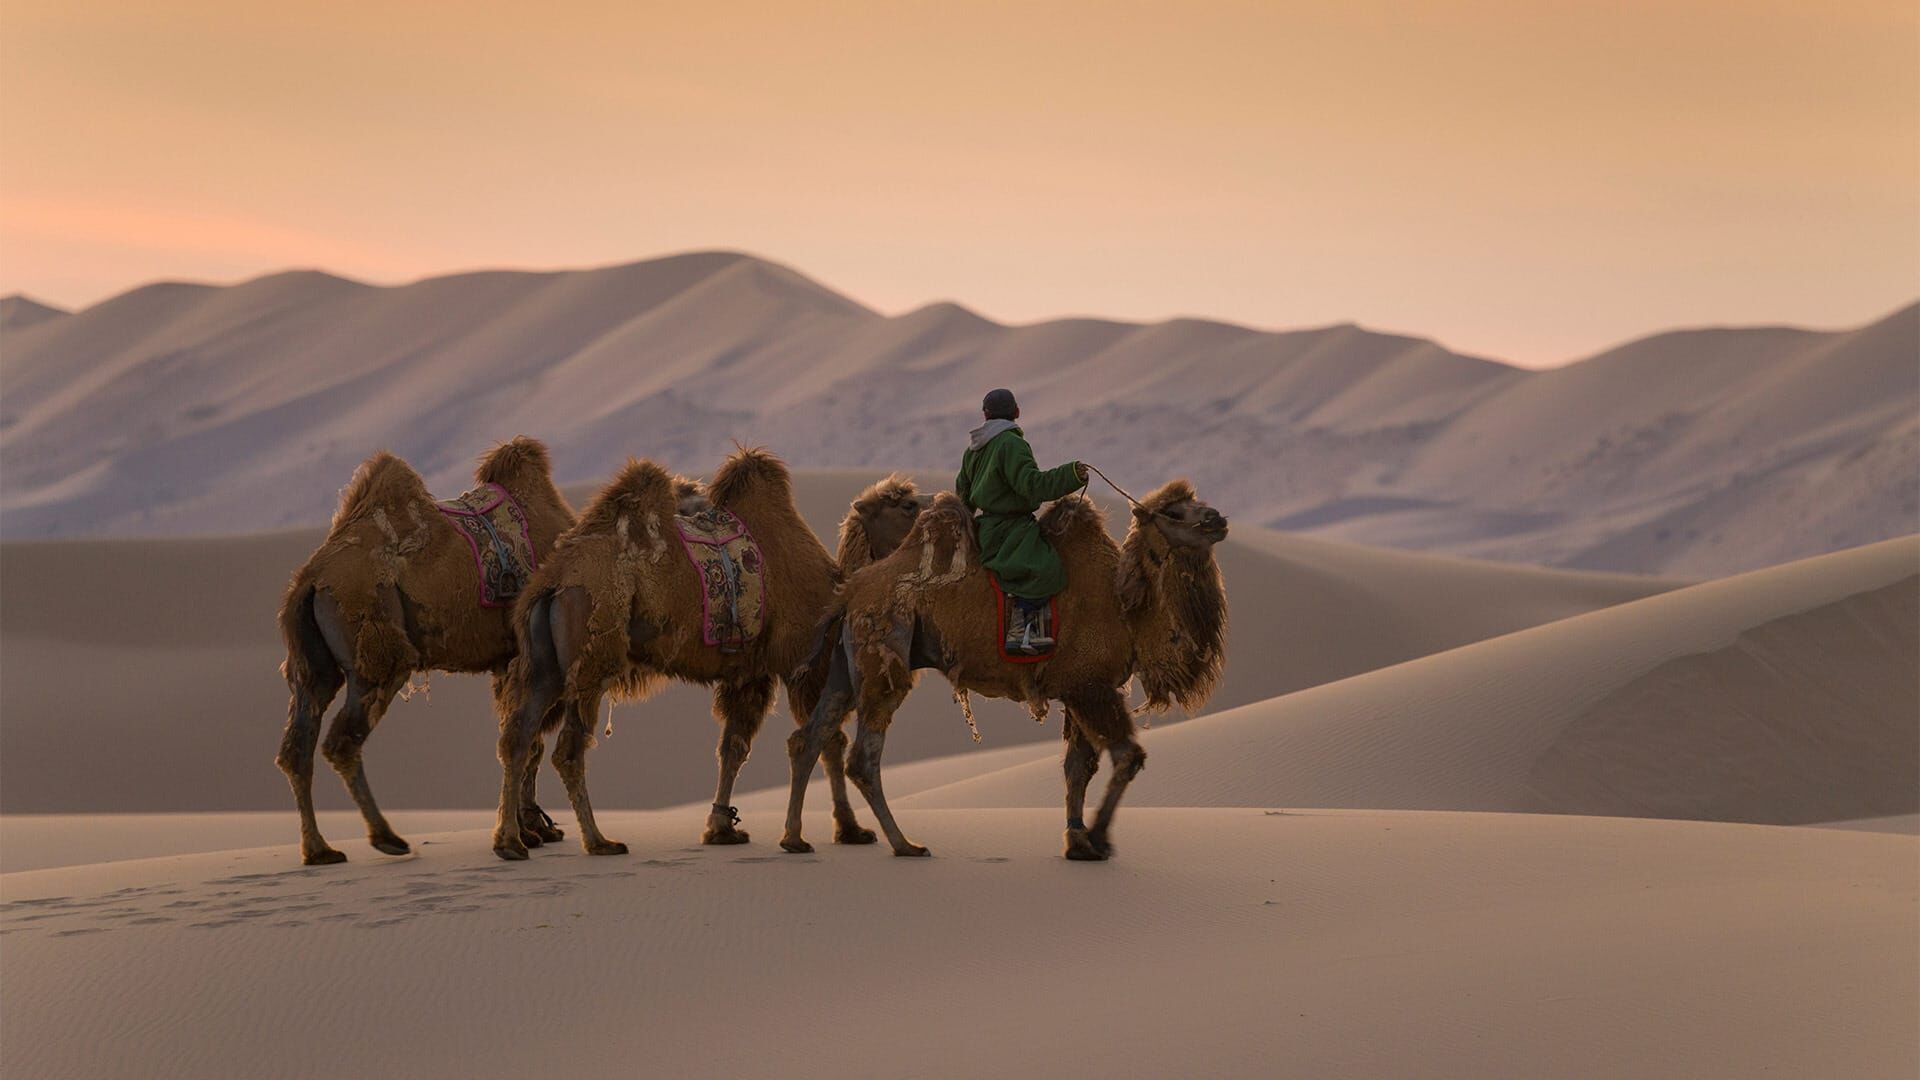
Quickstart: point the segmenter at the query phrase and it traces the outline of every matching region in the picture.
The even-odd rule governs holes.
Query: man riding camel
[[[1050,598],[1066,588],[1066,575],[1059,557],[1046,540],[1034,515],[1042,503],[1056,500],[1086,485],[1088,474],[1085,464],[1077,460],[1043,472],[1016,421],[1020,413],[1012,391],[997,388],[985,396],[982,407],[984,423],[972,431],[954,487],[959,497],[975,514],[976,529],[984,566],[996,576],[1004,593],[1016,603],[1019,617],[1007,621],[1006,652],[1018,655],[1037,655],[1049,652],[1055,644],[1043,619]]]

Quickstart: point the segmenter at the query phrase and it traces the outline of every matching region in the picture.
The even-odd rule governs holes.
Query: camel
[[[591,855],[625,854],[626,845],[606,838],[595,822],[585,778],[592,723],[603,695],[638,700],[668,677],[714,687],[713,712],[722,727],[717,752],[720,774],[702,842],[735,845],[750,840],[730,802],[734,781],[773,702],[776,682],[785,686],[796,724],[811,714],[819,686],[799,677],[819,667],[808,663],[820,640],[820,622],[840,579],[839,567],[802,519],[794,504],[785,463],[763,449],[741,449],[720,467],[707,490],[711,503],[738,515],[756,541],[764,559],[766,624],[758,636],[731,653],[702,639],[703,581],[674,537],[672,477],[651,461],[633,461],[596,497],[524,591],[514,613],[520,653],[510,667],[499,752],[504,776],[493,847],[502,859],[525,859],[521,781],[543,733],[558,731],[552,755],[579,821],[582,846]],[[908,532],[923,505],[910,483],[896,476],[871,486],[855,500],[840,530],[841,562],[862,566],[892,550]],[[821,740],[834,797],[837,843],[873,843],[875,833],[860,826],[845,791],[845,735]]]
[[[898,856],[926,856],[929,850],[904,836],[885,800],[880,765],[888,725],[923,667],[943,671],[964,709],[968,692],[1023,702],[1038,721],[1054,699],[1063,702],[1067,822],[1065,856],[1075,860],[1104,860],[1114,853],[1110,835],[1121,796],[1145,763],[1123,687],[1137,675],[1147,696],[1141,709],[1163,711],[1176,702],[1192,712],[1206,703],[1223,670],[1228,613],[1223,582],[1211,549],[1227,535],[1227,519],[1197,499],[1190,483],[1176,479],[1137,505],[1124,543],[1111,540],[1101,511],[1082,494],[1056,501],[1040,521],[1067,568],[1069,587],[1057,600],[1061,635],[1056,653],[1040,664],[1005,660],[993,583],[980,565],[971,512],[952,492],[938,494],[897,550],[848,579],[829,617],[839,641],[814,662],[827,668],[816,710],[788,742],[793,782],[781,848],[792,853],[813,850],[801,833],[801,810],[814,761],[851,709],[858,707],[858,726],[847,768]],[[1091,828],[1083,820],[1086,791],[1104,748],[1114,770]]]
[[[382,450],[362,463],[343,492],[326,540],[293,576],[277,617],[288,654],[282,669],[291,690],[289,716],[276,762],[289,779],[300,815],[302,861],[309,865],[341,863],[347,856],[328,845],[317,827],[312,800],[313,761],[321,718],[343,684],[347,698],[330,725],[322,751],[341,777],[365,820],[371,846],[388,855],[407,855],[411,846],[393,830],[375,803],[362,762],[362,745],[415,672],[492,673],[496,702],[514,645],[509,608],[482,606],[474,557],[465,537],[441,515],[421,476],[398,457]],[[548,450],[540,441],[518,436],[483,455],[474,473],[477,484],[499,484],[524,510],[534,559],[542,562],[575,516],[551,480]],[[535,762],[524,772],[525,812],[521,825],[535,844],[562,836],[534,800]]]

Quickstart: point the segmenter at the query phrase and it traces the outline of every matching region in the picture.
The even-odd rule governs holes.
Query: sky
[[[436,3],[0,0],[0,290],[80,307],[154,279],[233,281],[289,267],[317,267],[382,284],[479,267],[554,268],[610,264],[693,249],[735,248],[778,260],[889,314],[952,299],[1005,322],[1089,313],[1135,320],[1197,315],[1277,329],[1345,322],[1432,337],[1455,349],[1532,366],[1560,364],[1657,329],[1716,324],[1860,325],[1920,296],[1920,11],[1912,2],[1563,2],[1135,3]]]

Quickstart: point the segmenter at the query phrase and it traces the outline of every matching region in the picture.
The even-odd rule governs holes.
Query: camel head
[[[931,496],[918,493],[911,479],[894,474],[870,486],[853,501],[840,527],[838,557],[842,574],[850,573],[889,554],[901,544],[912,529],[921,512],[931,501]]]
[[[1204,552],[1228,536],[1228,522],[1226,517],[1194,495],[1190,485],[1185,481],[1174,481],[1151,494],[1144,503],[1145,509],[1137,508],[1133,511],[1136,524],[1157,530],[1170,548]]]
[[[1223,582],[1212,548],[1228,536],[1227,518],[1198,498],[1189,482],[1177,479],[1150,493],[1134,511],[1134,521],[1124,542],[1118,583],[1122,608],[1135,628],[1137,667],[1150,710],[1163,710],[1176,702],[1191,712],[1201,707],[1216,686],[1224,665],[1228,607]]]

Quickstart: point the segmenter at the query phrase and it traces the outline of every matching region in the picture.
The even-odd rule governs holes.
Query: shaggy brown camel
[[[493,848],[504,859],[526,859],[520,822],[524,774],[540,734],[558,729],[553,755],[580,823],[582,844],[589,855],[622,854],[627,847],[602,835],[595,822],[584,778],[592,724],[603,694],[639,699],[667,677],[714,687],[713,712],[721,724],[718,784],[702,841],[708,844],[744,843],[749,837],[730,802],[733,784],[774,698],[776,681],[784,685],[796,723],[810,715],[819,686],[796,677],[819,667],[807,662],[820,643],[820,623],[839,580],[838,567],[795,509],[786,465],[762,449],[743,449],[724,462],[709,487],[710,502],[739,516],[764,556],[765,624],[759,635],[733,652],[704,641],[701,629],[705,584],[674,536],[672,477],[652,462],[634,461],[595,498],[522,595],[514,616],[521,651],[510,668],[499,753],[504,775]],[[841,529],[842,559],[862,565],[893,549],[909,531],[922,505],[909,482],[891,476],[856,498]],[[860,826],[845,792],[845,735],[821,740],[835,797],[836,841],[871,844],[875,834]]]
[[[1145,709],[1163,710],[1176,702],[1191,711],[1203,705],[1222,672],[1228,615],[1223,583],[1211,548],[1227,536],[1227,521],[1181,480],[1162,486],[1137,507],[1124,544],[1116,544],[1106,532],[1104,514],[1082,495],[1055,502],[1040,524],[1067,567],[1069,587],[1058,599],[1060,642],[1055,655],[1040,664],[1006,661],[993,584],[980,565],[970,512],[951,492],[938,495],[897,551],[847,580],[831,618],[839,624],[838,643],[814,662],[828,667],[819,702],[807,723],[788,740],[793,780],[782,848],[796,853],[813,850],[802,837],[801,812],[812,767],[828,737],[856,706],[860,718],[847,773],[864,795],[898,856],[925,856],[929,850],[904,836],[885,801],[880,765],[887,727],[923,667],[942,670],[963,702],[967,692],[1024,702],[1038,720],[1054,699],[1065,704],[1066,857],[1101,861],[1112,853],[1110,834],[1118,803],[1145,760],[1122,687],[1137,675],[1146,693]],[[1115,770],[1090,829],[1083,820],[1086,789],[1105,748]]]
[[[407,854],[411,847],[393,831],[374,801],[362,762],[362,746],[395,697],[418,671],[492,672],[497,701],[514,642],[509,607],[483,607],[474,555],[465,537],[440,514],[421,477],[401,459],[383,450],[363,462],[344,491],[326,540],[293,576],[278,616],[288,656],[282,668],[291,690],[289,717],[276,761],[289,778],[300,814],[302,860],[309,865],[343,862],[347,856],[327,844],[316,825],[312,797],[313,758],[323,714],[344,683],[347,698],[329,728],[322,752],[341,776],[366,822],[370,844],[384,854]],[[551,480],[548,449],[534,438],[518,437],[484,454],[474,473],[477,484],[500,484],[524,510],[534,559],[542,562],[575,516]],[[525,810],[521,824],[534,843],[562,836],[533,800],[536,760],[524,772]]]

